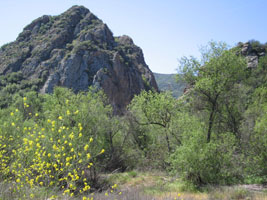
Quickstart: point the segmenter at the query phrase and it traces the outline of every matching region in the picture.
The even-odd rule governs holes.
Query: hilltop
[[[13,94],[20,91],[33,90],[43,93],[52,93],[55,86],[60,86],[71,88],[74,92],[83,91],[87,91],[89,86],[94,86],[97,88],[102,88],[108,97],[116,112],[120,112],[128,105],[135,94],[139,94],[143,90],[158,89],[153,74],[150,70],[145,62],[141,48],[137,47],[129,36],[125,36],[114,37],[113,34],[106,24],[105,24],[86,8],[82,6],[74,6],[59,16],[51,16],[45,15],[35,20],[24,28],[15,41],[1,47],[0,52],[0,78],[3,80],[0,86],[0,92],[3,99],[10,99],[9,94]],[[7,102],[1,104],[1,107],[6,106]]]

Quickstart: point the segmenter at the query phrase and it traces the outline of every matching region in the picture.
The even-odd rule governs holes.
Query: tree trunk
[[[210,142],[211,132],[214,120],[214,116],[216,111],[216,104],[213,104],[209,119],[209,123],[207,137],[207,143],[209,143]]]
[[[167,132],[166,130],[165,132],[165,136],[168,148],[168,151],[170,154],[171,150],[169,139]]]

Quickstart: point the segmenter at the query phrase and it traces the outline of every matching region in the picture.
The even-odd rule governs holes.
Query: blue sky
[[[26,25],[35,19],[45,14],[52,15],[57,15],[65,11],[73,5],[83,5],[105,22],[116,36],[121,35],[129,35],[139,47],[140,46],[143,50],[146,62],[153,72],[166,73],[177,73],[178,59],[184,56],[192,55],[198,57],[200,45],[206,45],[210,40],[219,41],[223,41],[233,46],[240,41],[245,42],[252,39],[256,39],[263,43],[267,42],[267,0],[159,0],[7,0],[0,0],[0,45],[13,41]]]

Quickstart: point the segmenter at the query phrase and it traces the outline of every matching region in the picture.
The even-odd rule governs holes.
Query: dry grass
[[[116,184],[119,186],[117,190],[109,190],[99,193],[88,195],[88,197],[93,197],[94,200],[175,200],[173,199],[182,200],[244,200],[267,200],[267,192],[266,188],[263,188],[259,191],[251,190],[249,186],[219,186],[217,187],[213,186],[205,187],[202,192],[194,190],[186,185],[180,180],[176,178],[170,177],[162,173],[154,172],[156,173],[129,172],[127,173],[122,173],[107,175],[105,175],[110,183],[110,185]],[[81,200],[82,196],[74,197],[69,197],[61,195],[59,191],[53,190],[48,191],[41,188],[36,188],[32,190],[28,193],[34,193],[35,197],[31,199],[40,200],[48,200],[53,195],[58,196],[54,199],[61,200]],[[14,196],[12,192],[8,190],[8,185],[4,184],[0,184],[0,200],[11,200],[19,199],[18,196]]]

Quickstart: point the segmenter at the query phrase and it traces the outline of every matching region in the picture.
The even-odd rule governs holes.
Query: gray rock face
[[[0,48],[0,75],[4,75],[13,72],[22,72],[24,77],[28,80],[41,79],[42,83],[39,87],[39,91],[43,93],[52,93],[54,86],[61,86],[73,89],[75,92],[88,90],[88,86],[95,86],[104,90],[117,113],[121,112],[136,94],[140,93],[143,89],[147,90],[154,89],[158,92],[158,88],[153,74],[145,63],[142,50],[134,44],[133,40],[129,36],[115,37],[105,24],[87,9],[81,6],[74,6],[59,16],[48,16],[46,15],[35,20],[29,25],[25,27],[23,31],[14,42]]]
[[[258,65],[258,56],[256,55],[248,55],[247,57],[246,55],[247,63],[247,67],[250,68],[256,68]]]
[[[253,48],[250,42],[248,42],[240,45],[241,49],[241,54],[246,57],[247,61],[247,67],[250,68],[256,68],[258,66],[258,62],[260,57],[265,56],[265,49],[263,48],[253,49]]]

